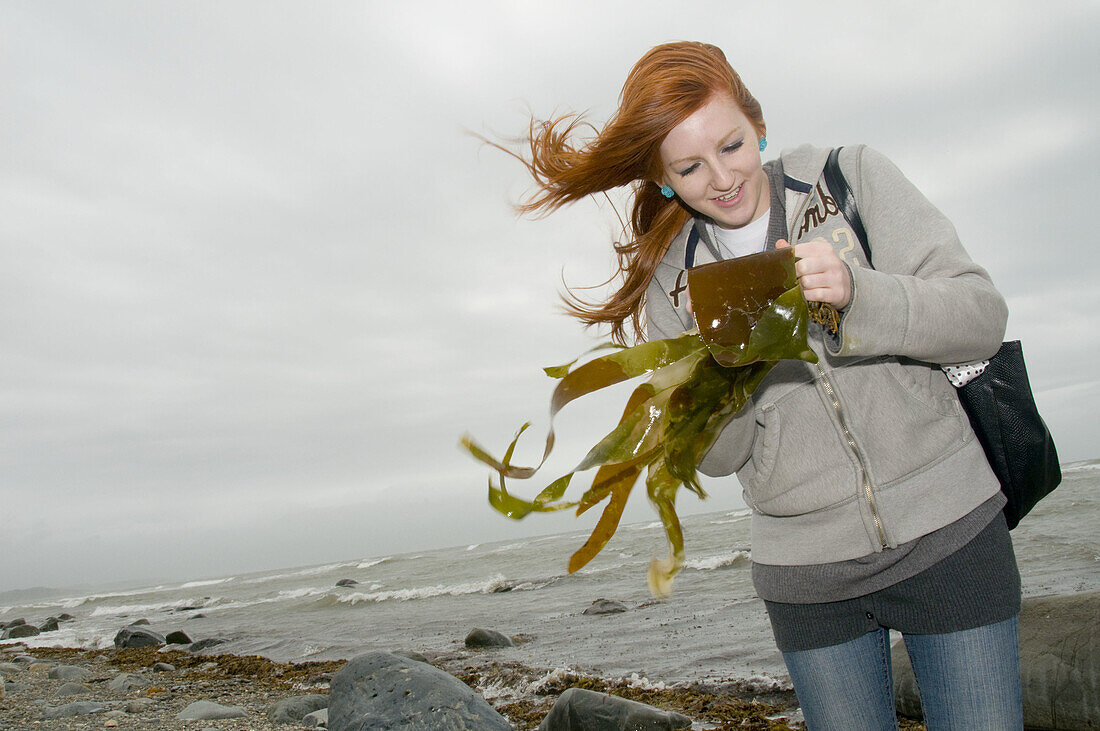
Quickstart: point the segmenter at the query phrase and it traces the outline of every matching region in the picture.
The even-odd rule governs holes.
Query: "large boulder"
[[[164,636],[151,630],[139,626],[131,625],[120,630],[116,635],[114,639],[114,644],[116,648],[132,648],[148,646],[160,646],[166,644]]]
[[[512,731],[512,726],[480,696],[456,678],[433,666],[384,652],[374,652],[351,659],[333,678],[329,696],[328,731],[384,731],[401,729],[408,731]]]
[[[481,648],[510,647],[514,645],[511,639],[499,632],[480,628],[474,628],[465,638],[465,646],[469,648]]]
[[[320,709],[327,708],[329,700],[327,695],[319,694],[297,696],[281,700],[269,706],[266,713],[269,720],[276,724],[293,724],[303,720],[305,716]]]
[[[184,631],[174,631],[165,636],[166,643],[170,645],[179,644],[185,644],[189,645],[193,643],[193,641]]]
[[[1083,594],[1024,598],[1019,621],[1020,637],[1019,641],[1024,723],[1025,727],[1071,731],[1100,728],[1100,591]],[[893,650],[896,699],[898,711],[908,716],[921,717],[919,695],[904,644],[899,642]]]
[[[691,719],[678,713],[662,710],[646,704],[606,694],[578,688],[570,688],[561,694],[549,713],[538,727],[539,731],[622,731],[627,729],[641,731],[660,731],[689,728],[693,725]]]
[[[11,639],[35,636],[40,634],[40,630],[35,626],[26,624],[19,624],[11,626],[4,630],[2,635],[0,635],[0,639]]]

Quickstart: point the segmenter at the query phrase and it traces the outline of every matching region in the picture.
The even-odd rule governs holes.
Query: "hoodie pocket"
[[[827,508],[854,498],[859,484],[857,464],[828,410],[829,406],[814,383],[809,383],[791,392],[775,402],[762,404],[756,409],[757,431],[752,457],[738,476],[754,508],[763,513],[778,516],[797,515]]]

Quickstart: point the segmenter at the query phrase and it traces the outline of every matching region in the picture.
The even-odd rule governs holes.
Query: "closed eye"
[[[699,163],[696,163],[678,172],[679,176],[687,176],[699,167]]]
[[[739,140],[723,148],[722,151],[724,153],[729,153],[734,152],[741,148],[743,144],[743,140]]]

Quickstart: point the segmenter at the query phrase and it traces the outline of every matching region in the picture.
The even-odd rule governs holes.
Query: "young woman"
[[[812,326],[809,340],[820,362],[783,361],[770,372],[746,407],[734,416],[700,467],[707,475],[737,474],[752,514],[753,575],[810,729],[895,729],[888,629],[902,632],[915,672],[929,729],[1022,729],[1016,619],[1020,597],[1019,575],[1002,509],[1003,497],[943,367],[980,361],[999,349],[1007,317],[1006,305],[985,271],[969,258],[952,226],[884,156],[863,146],[844,148],[838,162],[856,198],[873,258],[873,269],[820,176],[830,150],[803,146],[762,164],[766,128],[761,109],[718,47],[688,42],[655,46],[635,66],[624,85],[618,111],[594,138],[575,143],[578,116],[531,124],[529,168],[538,190],[522,209],[540,213],[618,186],[634,186],[627,241],[617,247],[622,286],[603,304],[572,300],[572,310],[585,324],[607,324],[620,342],[630,335],[670,338],[693,326],[685,273],[690,258],[697,264],[793,245],[800,287],[808,301],[827,303],[840,312],[836,333]],[[686,249],[692,229],[700,241],[691,257]]]

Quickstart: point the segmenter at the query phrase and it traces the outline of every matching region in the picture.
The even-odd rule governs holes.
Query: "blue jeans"
[[[1019,730],[1023,728],[1019,665],[1017,617],[994,624],[947,634],[903,635],[920,692],[925,723],[929,731],[952,731],[958,729]],[[852,641],[832,646],[783,654],[809,731],[876,731],[897,729],[888,630],[883,627]]]

